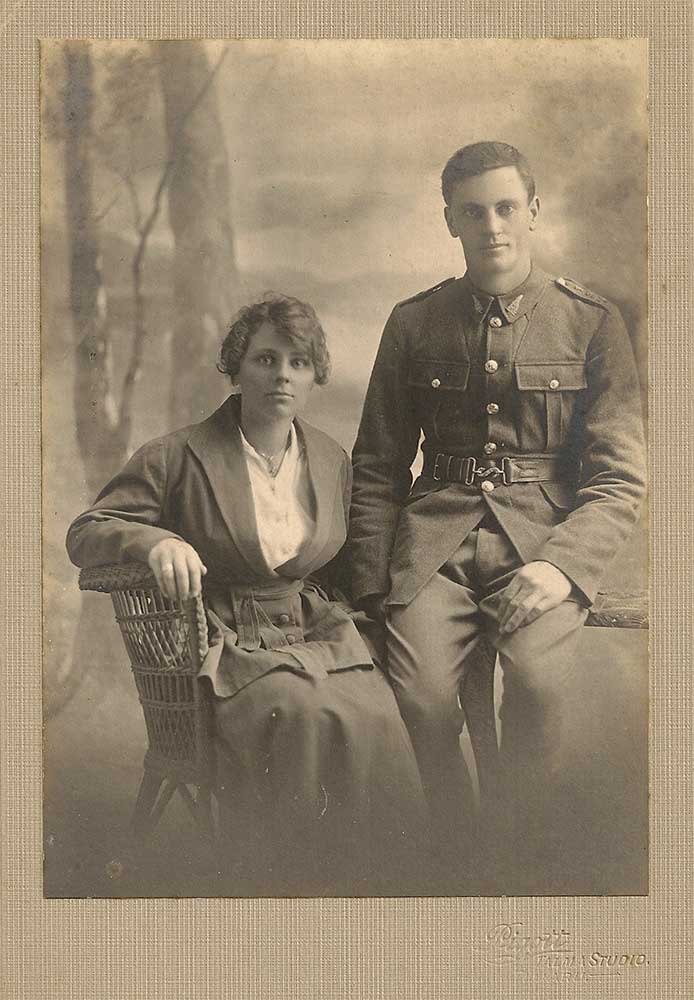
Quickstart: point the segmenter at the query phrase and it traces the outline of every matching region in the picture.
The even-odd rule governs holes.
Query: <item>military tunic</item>
[[[594,600],[605,566],[631,532],[644,490],[645,471],[639,383],[630,342],[618,310],[604,299],[566,279],[553,278],[534,266],[524,284],[496,302],[476,292],[468,277],[446,283],[395,307],[386,325],[370,381],[353,455],[354,477],[350,523],[350,548],[355,599],[387,594],[390,604],[407,604],[490,509],[525,563],[539,558],[555,564],[576,585],[588,605]],[[500,477],[475,476],[472,486],[436,478],[435,455],[473,457],[482,468],[501,467],[506,456],[517,458],[520,480],[505,486]],[[536,459],[554,459],[552,476],[541,483],[532,479]],[[424,473],[413,486],[410,471],[423,432]]]

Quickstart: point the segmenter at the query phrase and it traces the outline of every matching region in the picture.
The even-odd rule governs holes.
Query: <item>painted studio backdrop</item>
[[[140,443],[211,413],[229,389],[215,369],[218,347],[235,310],[268,290],[292,294],[313,304],[328,335],[334,370],[328,386],[314,389],[306,417],[351,449],[381,329],[394,303],[465,269],[460,246],[446,231],[438,178],[449,155],[461,145],[484,139],[506,140],[524,152],[535,171],[542,206],[534,253],[546,271],[571,277],[618,304],[632,334],[645,397],[647,362],[647,187],[646,48],[635,41],[448,41],[45,42],[42,46],[42,289],[44,654],[46,895],[152,895],[186,893],[187,815],[173,811],[159,837],[181,862],[129,873],[120,863],[114,837],[127,823],[140,776],[145,743],[144,722],[108,597],[80,593],[63,545],[67,526]],[[647,891],[646,633],[586,629],[586,742],[610,757],[609,779],[596,800],[592,828],[597,839],[595,870],[586,876],[586,892],[629,893]],[[647,541],[643,525],[608,574],[608,588],[644,589]]]

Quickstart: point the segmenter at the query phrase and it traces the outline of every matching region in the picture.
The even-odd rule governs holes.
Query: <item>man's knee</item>
[[[504,685],[524,695],[528,699],[549,705],[563,698],[568,692],[577,667],[577,654],[582,627],[587,611],[572,601],[563,604],[541,616],[529,625],[519,627],[514,631],[498,638],[497,646],[504,675]]]

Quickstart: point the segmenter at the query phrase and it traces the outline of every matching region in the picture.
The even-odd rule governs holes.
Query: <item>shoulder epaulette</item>
[[[591,303],[596,304],[604,308],[610,308],[610,303],[608,300],[586,288],[571,279],[562,277],[557,277],[554,282],[569,293],[582,300]]]
[[[422,300],[426,298],[456,280],[454,277],[450,277],[430,288],[416,294],[399,302],[398,305],[403,305]]]

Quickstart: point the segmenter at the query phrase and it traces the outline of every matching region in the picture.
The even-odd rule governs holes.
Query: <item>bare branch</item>
[[[107,215],[113,207],[118,201],[120,197],[120,192],[117,192],[113,198],[109,202],[103,210],[94,213],[94,219],[97,224],[102,221]]]

